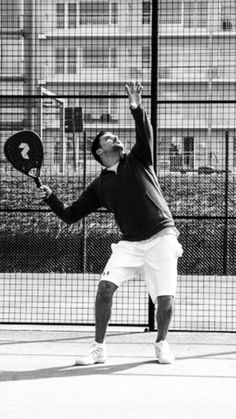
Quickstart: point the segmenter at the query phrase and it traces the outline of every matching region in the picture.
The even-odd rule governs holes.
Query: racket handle
[[[34,178],[34,180],[38,188],[40,188],[42,185],[41,180],[38,178]]]
[[[40,188],[42,185],[42,183],[40,179],[38,178],[34,178],[34,180],[37,186],[37,188]],[[46,204],[45,203],[43,199],[39,204],[42,205]]]

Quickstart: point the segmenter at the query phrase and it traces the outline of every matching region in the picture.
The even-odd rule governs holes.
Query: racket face
[[[39,177],[41,167],[43,160],[43,148],[39,135],[33,131],[29,131],[25,130],[17,133],[10,137],[6,142],[4,146],[4,152],[7,158],[14,168],[31,177],[35,179],[35,178]]]

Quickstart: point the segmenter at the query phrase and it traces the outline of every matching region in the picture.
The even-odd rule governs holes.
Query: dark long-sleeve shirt
[[[104,169],[101,173],[87,188],[76,201],[66,207],[53,193],[46,201],[47,203],[58,217],[69,224],[76,222],[99,208],[104,207],[114,213],[115,219],[123,235],[123,240],[136,241],[145,240],[167,227],[174,227],[174,222],[166,202],[162,194],[159,183],[153,168],[153,134],[151,125],[146,113],[142,106],[131,111],[135,120],[136,138],[136,142],[130,152],[122,156],[117,169],[117,173]]]

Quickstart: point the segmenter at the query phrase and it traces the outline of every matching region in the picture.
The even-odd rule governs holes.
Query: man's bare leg
[[[157,359],[159,363],[164,364],[169,364],[174,362],[174,356],[170,348],[166,339],[169,329],[170,322],[172,317],[174,297],[172,296],[158,296],[157,319],[157,325],[158,329],[157,338],[155,345],[155,350]]]
[[[97,292],[95,304],[95,341],[98,343],[103,343],[105,338],[106,333],[109,320],[110,320],[111,314],[113,295],[116,290],[117,290],[117,286],[111,282],[107,281],[100,281]]]
[[[172,296],[159,296],[158,299],[157,315],[156,315],[158,331],[157,338],[156,342],[157,341],[158,342],[162,340],[166,340],[169,328],[169,327],[173,312],[173,307],[174,297]]]

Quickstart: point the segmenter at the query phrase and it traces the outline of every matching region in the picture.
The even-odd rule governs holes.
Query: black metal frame
[[[154,137],[154,167],[156,171],[157,169],[158,128],[157,121],[158,106],[160,105],[203,104],[207,104],[211,105],[218,104],[236,104],[236,100],[159,100],[158,95],[158,37],[158,15],[159,1],[152,1],[152,45],[151,74],[151,95],[143,95],[143,98],[150,99],[151,109],[151,122],[153,127]],[[181,215],[175,216],[176,221],[182,219],[189,220],[199,219],[207,220],[219,220],[224,222],[224,259],[223,274],[228,275],[228,261],[229,257],[228,242],[229,220],[236,220],[236,217],[229,214],[229,145],[230,131],[226,129],[225,134],[225,187],[224,202],[225,204],[224,215],[220,216],[192,216]],[[124,95],[70,95],[70,98],[82,99],[111,98],[117,98],[122,99],[127,97]],[[148,329],[152,332],[155,328],[155,306],[149,298],[148,325]],[[24,209],[0,208],[0,212],[12,212],[28,213],[32,212],[41,213],[50,212],[50,210],[38,208],[39,209]],[[34,100],[37,99],[45,99],[45,95],[24,95],[24,99]],[[47,94],[47,98],[58,99],[68,98],[68,95],[51,96]],[[86,164],[83,177],[84,187],[86,186]],[[84,222],[83,226],[84,230],[84,251],[86,246],[85,233],[86,226]],[[22,95],[15,95],[10,97],[16,99],[22,99]],[[85,140],[84,143],[84,159],[86,162],[86,153]],[[1,99],[9,99],[9,95],[1,95]],[[83,255],[83,265],[85,265],[84,254]]]

